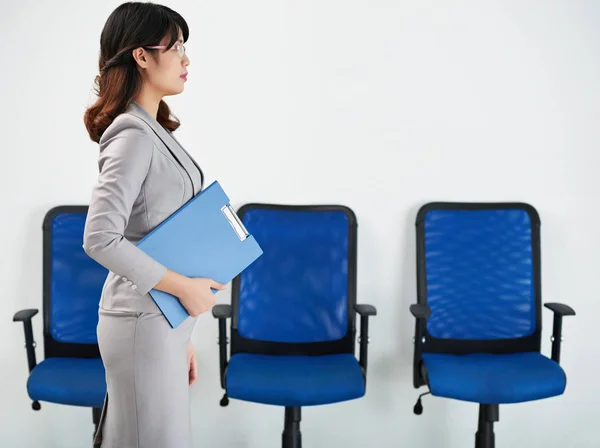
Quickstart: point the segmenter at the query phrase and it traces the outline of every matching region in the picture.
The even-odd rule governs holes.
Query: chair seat
[[[82,358],[49,358],[44,360],[35,367],[28,378],[27,387],[30,398],[35,400],[68,405],[102,408],[106,391],[105,371],[101,358],[86,359]]]
[[[562,394],[566,386],[566,376],[559,364],[537,352],[527,352],[514,354],[482,354],[452,355],[427,353],[422,356],[427,372],[428,382],[432,395],[483,404],[500,404],[517,403],[542,399]]]
[[[319,356],[291,356],[261,355],[241,353],[232,356],[226,371],[226,389],[229,397],[246,401],[290,407],[298,407],[328,404],[355,399],[365,395],[365,384],[361,368],[353,354],[342,354]]]

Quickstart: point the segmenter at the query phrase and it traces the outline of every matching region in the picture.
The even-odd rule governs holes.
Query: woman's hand
[[[218,290],[226,289],[226,286],[211,279],[207,278],[190,278],[169,270],[166,274],[155,287],[155,288],[166,292],[177,297],[187,311],[190,316],[195,317],[211,309],[216,302],[216,298],[211,288]]]
[[[196,381],[198,377],[198,365],[194,349],[191,340],[188,345],[187,354],[188,373],[189,381],[190,388]]]
[[[179,296],[180,301],[192,318],[212,309],[216,302],[216,298],[211,289],[222,290],[226,288],[226,286],[207,278],[188,278],[185,282],[183,289]]]

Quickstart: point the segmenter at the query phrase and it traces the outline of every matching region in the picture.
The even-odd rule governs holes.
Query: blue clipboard
[[[252,235],[250,235],[230,204],[230,200],[221,187],[219,183],[215,181],[174,213],[136,244],[139,248],[169,269],[189,277],[207,277],[224,284],[229,282],[262,255],[262,250]],[[176,297],[163,291],[152,289],[149,293],[173,328],[178,326],[190,315]]]

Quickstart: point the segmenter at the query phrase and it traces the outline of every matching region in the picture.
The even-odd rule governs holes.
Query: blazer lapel
[[[200,174],[201,179],[201,183],[200,192],[203,188],[204,180],[204,175],[202,170],[196,161],[189,153],[179,142],[175,137],[169,130],[168,134],[171,138],[176,144],[183,153],[187,155],[187,157],[194,165],[196,167]]]
[[[143,120],[154,132],[161,140],[169,150],[173,156],[190,176],[195,167],[199,170],[201,179],[201,183],[199,191],[202,191],[204,179],[203,173],[196,161],[184,149],[170,132],[169,132],[158,123],[156,119],[149,114],[140,104],[133,100],[131,100],[127,112]]]

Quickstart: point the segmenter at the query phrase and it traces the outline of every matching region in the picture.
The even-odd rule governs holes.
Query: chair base
[[[300,430],[301,412],[301,407],[285,407],[285,421],[284,430],[282,436],[282,448],[301,448],[301,434]]]
[[[494,422],[499,422],[499,405],[480,404],[479,411],[479,420],[477,433],[475,435],[476,442],[475,444],[475,448],[495,448],[495,435],[493,429]]]

